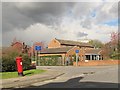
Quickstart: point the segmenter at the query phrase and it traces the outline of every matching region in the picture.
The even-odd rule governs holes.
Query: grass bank
[[[4,72],[0,73],[1,78],[0,76],[0,78],[3,79],[14,78],[19,77],[18,74],[17,70],[16,72]],[[25,76],[29,76],[42,73],[46,71],[45,70],[35,69],[31,69],[33,70],[29,70],[23,71],[23,73]]]

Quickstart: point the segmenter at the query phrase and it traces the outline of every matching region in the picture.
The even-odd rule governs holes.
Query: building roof
[[[85,52],[86,56],[88,54],[99,54],[101,51],[101,49],[89,49],[85,50]]]
[[[16,44],[21,44],[22,46],[22,42],[17,42],[19,41],[12,43],[11,46],[14,46]]]
[[[48,48],[41,52],[41,54],[54,54],[61,53],[65,53],[74,47],[75,46],[69,46],[65,47],[55,48]]]
[[[90,44],[88,43],[82,43],[77,41],[67,40],[55,39],[59,41],[61,45],[65,45],[78,46],[90,47],[94,47]]]

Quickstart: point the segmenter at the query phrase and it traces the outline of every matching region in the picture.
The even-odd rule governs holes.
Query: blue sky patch
[[[101,24],[103,24],[111,26],[117,26],[118,24],[118,19],[114,19],[112,20],[107,21],[103,23]]]

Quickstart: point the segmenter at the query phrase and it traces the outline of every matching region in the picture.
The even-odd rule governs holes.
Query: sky
[[[110,40],[110,36],[111,32],[117,32],[118,30],[118,2],[108,2],[105,0],[99,0],[99,2],[93,2],[95,1],[89,2],[35,2],[31,0],[30,1],[32,2],[2,2],[2,45],[5,46],[9,46],[14,38],[25,42],[29,45],[31,45],[33,41],[34,42],[41,41],[47,44],[51,40],[54,38],[69,40],[73,40],[77,41],[80,39],[86,38],[91,39],[97,39],[103,42],[103,43],[111,41]]]

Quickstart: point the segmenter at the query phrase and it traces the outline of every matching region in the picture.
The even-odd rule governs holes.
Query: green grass
[[[3,76],[1,77],[0,78],[4,79],[13,78],[19,77],[18,74],[17,70],[16,72],[4,72],[0,73],[0,76]],[[45,72],[45,70],[35,69],[31,69],[33,70],[29,70],[23,71],[23,74],[26,76],[30,76],[35,74],[39,74]]]

